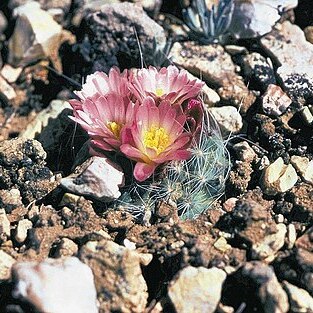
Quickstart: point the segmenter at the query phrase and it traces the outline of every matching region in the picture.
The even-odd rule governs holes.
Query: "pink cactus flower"
[[[204,84],[203,82],[197,79],[192,80],[188,78],[187,70],[179,70],[176,66],[162,67],[159,71],[154,67],[151,66],[147,69],[143,68],[132,74],[131,78],[132,82],[131,87],[132,92],[139,101],[143,101],[148,96],[153,97],[156,101],[160,101],[164,100],[168,101],[172,104],[180,104],[187,99],[197,97]]]
[[[108,75],[103,72],[98,71],[92,74],[87,76],[86,81],[82,86],[82,90],[73,92],[82,100],[89,98],[94,99],[112,93],[117,94],[123,97],[128,97],[130,92],[129,88],[128,75],[127,69],[122,74],[117,67],[110,68],[110,70]]]
[[[88,98],[81,100],[79,105],[76,104],[78,100],[71,100],[69,101],[73,108],[73,115],[72,120],[80,124],[88,133],[91,139],[91,142],[94,146],[107,151],[118,150],[121,144],[121,132],[124,126],[128,126],[132,125],[138,105],[130,101],[115,93],[111,93],[106,96],[103,96]]]
[[[122,133],[122,144],[119,149],[129,158],[137,162],[134,169],[134,176],[136,180],[143,181],[152,175],[157,166],[167,161],[174,160],[184,160],[190,158],[190,153],[188,149],[191,139],[191,133],[185,131],[184,126],[186,118],[180,107],[174,107],[167,101],[162,100],[158,107],[152,97],[147,97],[137,111],[135,117],[133,125],[124,129]]]

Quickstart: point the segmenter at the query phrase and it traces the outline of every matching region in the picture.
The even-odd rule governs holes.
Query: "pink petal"
[[[157,166],[158,165],[154,163],[148,164],[139,162],[137,163],[136,164],[134,170],[134,176],[137,181],[141,182],[145,180],[151,176]]]

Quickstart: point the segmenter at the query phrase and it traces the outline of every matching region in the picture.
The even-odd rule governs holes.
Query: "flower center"
[[[144,134],[144,138],[143,142],[146,147],[154,149],[157,153],[158,154],[162,153],[167,147],[169,143],[169,138],[164,128],[160,127],[161,128],[153,127],[150,128],[150,130],[145,132]]]
[[[164,93],[164,90],[161,88],[156,88],[155,93],[157,97],[161,97]]]
[[[119,124],[115,122],[107,122],[107,125],[110,130],[114,135],[117,139],[118,138],[120,137],[120,133],[121,129],[123,126],[122,124]]]

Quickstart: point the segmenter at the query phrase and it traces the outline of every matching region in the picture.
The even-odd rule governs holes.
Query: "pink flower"
[[[152,97],[147,97],[138,109],[136,113],[133,125],[124,129],[122,133],[122,143],[120,150],[130,159],[137,161],[134,170],[134,177],[139,181],[143,181],[152,175],[157,166],[167,161],[174,160],[184,160],[190,158],[190,152],[187,150],[190,144],[191,138],[191,134],[184,130],[184,125],[186,121],[186,117],[179,107],[174,107],[167,101],[161,101],[158,107]]]
[[[204,83],[198,79],[190,80],[186,71],[184,70],[179,70],[176,66],[162,67],[159,71],[154,67],[151,66],[147,69],[143,68],[132,74],[132,84],[131,88],[133,93],[139,101],[143,101],[148,96],[152,96],[156,101],[166,100],[173,104],[180,104],[185,100],[190,98],[197,97]]]
[[[91,143],[98,148],[109,151],[114,150],[118,150],[121,144],[121,132],[124,126],[130,126],[133,122],[135,113],[138,105],[130,101],[115,93],[111,93],[106,96],[101,95],[98,97],[87,98],[81,101],[75,100],[71,100],[69,101],[73,108],[73,113],[74,117],[70,117],[82,126],[88,133],[91,139]],[[78,101],[81,105],[75,105]]]
[[[129,89],[128,74],[126,69],[122,74],[117,67],[110,68],[110,70],[108,75],[103,72],[96,72],[92,74],[87,76],[86,81],[82,86],[82,90],[73,92],[82,100],[89,98],[94,99],[101,96],[105,96],[111,93],[119,95],[123,97],[128,97],[130,92]]]

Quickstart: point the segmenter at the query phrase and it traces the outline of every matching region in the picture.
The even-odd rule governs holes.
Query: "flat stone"
[[[176,42],[171,49],[169,56],[175,64],[187,70],[197,77],[201,76],[203,80],[216,87],[218,93],[222,100],[239,108],[242,112],[246,112],[255,100],[256,99],[254,95],[246,86],[243,80],[243,78],[236,73],[236,67],[230,56],[221,45],[199,45],[195,42],[183,42],[185,43]]]
[[[15,259],[13,258],[8,254],[2,250],[0,250],[0,280],[6,280],[10,278],[11,274],[11,269],[14,263],[15,263]]]
[[[50,14],[40,8],[40,4],[38,2],[30,1],[14,9],[13,14],[17,18],[13,34],[9,41],[9,48],[8,63],[16,67],[23,66],[39,60],[43,58],[50,58],[57,70],[62,72],[62,65],[58,55],[58,51],[62,43],[69,41],[74,42],[74,36],[69,32],[62,29],[62,26],[55,21]]]
[[[100,312],[122,312],[129,313],[134,312],[139,313],[144,311],[146,307],[148,298],[147,285],[142,274],[140,259],[140,254],[135,251],[128,249],[109,240],[102,240],[100,241],[89,241],[80,249],[80,259],[91,267],[95,277],[95,283],[98,295],[98,299],[100,303]]]
[[[296,184],[298,177],[295,169],[291,164],[285,165],[283,159],[280,157],[276,160],[265,169],[263,175],[261,179],[261,183],[263,188],[263,192],[269,195],[276,195],[277,193],[281,193],[285,192],[290,189]]]
[[[292,248],[294,245],[297,238],[296,229],[294,225],[295,224],[289,224],[287,227],[287,235],[286,240],[287,238],[287,243],[288,249],[292,249]]]
[[[14,284],[13,297],[27,301],[34,305],[37,310],[41,312],[52,312],[50,313],[64,312],[64,307],[69,312],[85,313],[86,312],[94,313],[98,312],[95,286],[91,269],[74,257],[60,259],[46,259],[41,262],[20,262],[13,264],[12,273]]]
[[[30,220],[26,219],[23,219],[18,222],[18,223],[15,236],[15,240],[19,243],[22,243],[26,240],[27,236],[28,230],[32,228],[32,223]]]
[[[185,313],[190,312],[199,313],[203,312],[212,313],[214,312],[221,298],[222,285],[226,278],[226,273],[222,270],[214,267],[209,269],[202,267],[197,268],[189,266],[180,271],[170,283],[168,287],[168,295],[175,308],[176,312]]]
[[[298,287],[293,285],[286,281],[283,281],[283,286],[285,291],[286,291],[289,298],[291,312],[303,312],[308,313],[313,312],[313,299],[307,291]]]
[[[301,114],[305,123],[310,126],[313,125],[313,106],[311,105],[310,105],[303,107],[303,109],[301,110]]]
[[[67,238],[62,238],[59,245],[58,245],[55,257],[66,257],[75,255],[78,251],[78,245],[73,241]]]
[[[4,209],[2,207],[0,210],[0,234],[4,234],[8,239],[10,236],[10,222],[8,218]]]
[[[287,95],[279,86],[272,84],[270,84],[262,98],[262,108],[265,113],[269,115],[279,116],[283,114],[287,109],[292,102],[292,101]]]
[[[108,159],[109,158],[93,156],[81,165],[77,167],[74,173],[67,177],[61,180],[61,186],[73,193],[94,198],[101,201],[109,201],[115,200],[120,197],[121,194],[118,188],[124,186],[124,174],[119,166]]]
[[[310,161],[307,157],[303,157],[294,155],[291,158],[291,162],[296,169],[300,174],[301,177],[304,181],[313,185],[313,160]]]
[[[305,101],[313,97],[313,45],[307,41],[303,32],[299,26],[292,24],[288,21],[286,21],[281,24],[276,25],[272,32],[261,38],[261,44],[268,54],[271,55],[279,66],[277,72],[283,83],[284,89],[293,100],[298,101]]]
[[[275,24],[281,17],[280,13],[290,9],[295,8],[298,4],[298,0],[278,0],[274,1],[268,0],[263,1],[253,0],[244,0],[242,1],[234,1],[235,5],[231,23],[229,29],[230,32],[237,38],[253,38],[262,36],[272,30],[272,28]]]
[[[240,114],[236,108],[232,106],[224,106],[222,107],[215,107],[209,108],[209,111],[217,122],[221,129],[223,135],[228,135],[232,133],[234,134],[239,132],[241,129],[243,125],[242,118]]]

